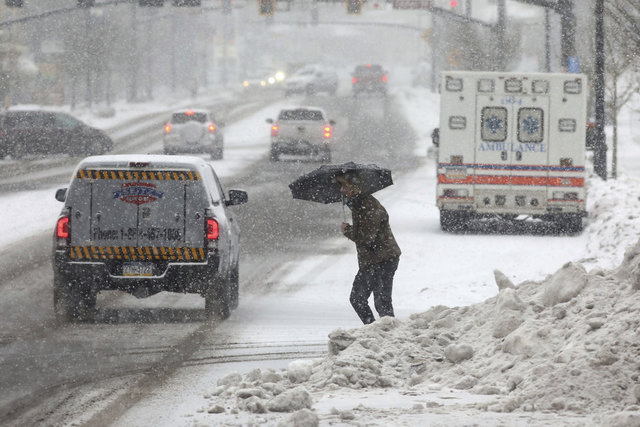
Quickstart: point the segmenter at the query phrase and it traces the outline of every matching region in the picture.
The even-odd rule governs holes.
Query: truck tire
[[[321,161],[324,163],[331,163],[332,159],[332,155],[330,149],[326,148],[328,149],[323,150],[322,153]]]
[[[93,319],[96,305],[97,293],[89,287],[85,287],[80,284],[65,280],[62,276],[55,274],[54,278],[53,301],[55,317],[58,323],[77,322],[89,321]]]
[[[230,290],[230,294],[229,305],[230,309],[236,309],[239,304],[239,268],[240,267],[236,266],[231,274],[229,281]]]
[[[279,157],[280,153],[273,147],[272,146],[270,153],[270,160],[276,162],[274,161],[279,161]]]
[[[205,297],[205,312],[207,319],[217,318],[223,320],[227,319],[230,315],[230,307],[229,302],[230,299],[229,284],[216,280],[205,292],[204,299]]]
[[[461,212],[441,209],[440,212],[440,225],[442,230],[446,232],[457,232],[464,231],[467,227],[467,223],[469,219],[469,215],[465,212]]]

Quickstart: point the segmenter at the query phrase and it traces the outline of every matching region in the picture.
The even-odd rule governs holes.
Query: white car
[[[285,81],[285,97],[295,93],[304,93],[308,95],[313,95],[319,92],[325,92],[335,96],[338,86],[338,77],[336,72],[330,69],[318,66],[306,66],[299,70]]]
[[[190,110],[182,110],[172,113],[170,120],[164,127],[164,136],[163,141],[165,154],[189,153],[209,153],[212,159],[219,160],[223,158],[224,138],[221,129],[224,124],[216,120],[213,114],[205,110],[188,109]]]

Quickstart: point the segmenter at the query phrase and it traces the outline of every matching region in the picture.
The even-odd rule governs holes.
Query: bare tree
[[[617,178],[618,115],[621,109],[635,96],[640,92],[640,76],[637,71],[640,54],[640,5],[636,2],[625,0],[618,0],[607,3],[607,17],[608,23],[605,40],[607,59],[605,66],[606,78],[606,102],[607,118],[613,127],[612,146],[612,178]]]

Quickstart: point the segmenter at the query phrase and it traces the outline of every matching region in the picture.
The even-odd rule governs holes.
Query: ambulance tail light
[[[56,229],[56,249],[64,249],[68,246],[69,242],[70,235],[69,216],[67,215],[59,218],[57,222]]]

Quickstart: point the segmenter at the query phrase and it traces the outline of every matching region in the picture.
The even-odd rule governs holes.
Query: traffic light
[[[77,0],[77,7],[82,8],[86,8],[93,7],[95,4],[95,0]]]
[[[362,0],[346,0],[346,6],[348,15],[349,14],[361,14]]]
[[[148,7],[160,7],[164,6],[164,0],[139,0],[139,6]]]
[[[5,3],[7,7],[15,7],[19,8],[23,7],[23,0],[5,0]]]
[[[271,16],[274,14],[275,6],[275,0],[258,0],[259,14],[265,16]]]
[[[197,7],[201,6],[201,0],[172,0],[172,5],[176,7]]]

